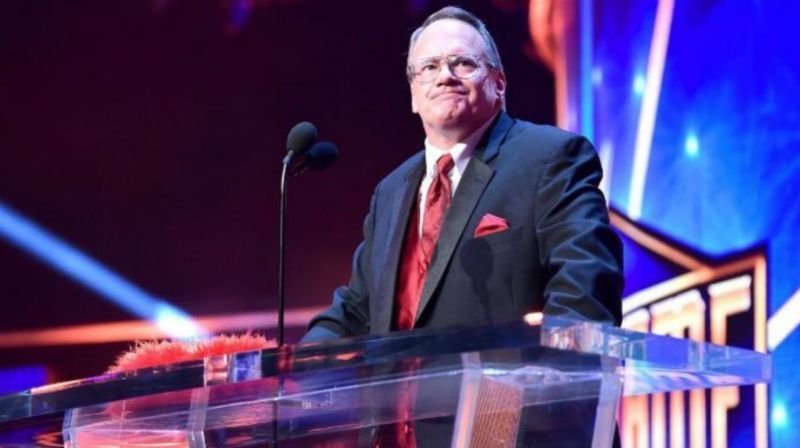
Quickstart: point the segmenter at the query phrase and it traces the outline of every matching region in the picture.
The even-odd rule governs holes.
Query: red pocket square
[[[509,228],[508,222],[503,218],[487,213],[481,219],[475,231],[474,236],[476,238],[488,235],[494,233],[506,230]]]

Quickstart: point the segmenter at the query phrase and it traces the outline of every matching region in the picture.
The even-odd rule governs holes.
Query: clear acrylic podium
[[[747,350],[635,332],[594,323],[547,317],[540,324],[520,320],[493,326],[419,330],[234,354],[45,386],[0,398],[0,438],[25,437],[27,427],[31,443],[73,446],[178,447],[244,446],[308,447],[397,446],[412,437],[417,447],[613,446],[617,406],[621,396],[767,382],[771,379],[771,357]]]

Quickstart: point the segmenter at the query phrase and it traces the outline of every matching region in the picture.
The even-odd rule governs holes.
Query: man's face
[[[453,55],[468,55],[476,57],[481,61],[479,68],[475,75],[463,80],[451,73],[446,62],[441,62],[439,73],[431,82],[424,83],[417,78],[411,80],[412,111],[419,114],[426,132],[430,138],[432,133],[458,135],[462,138],[470,134],[495,114],[502,106],[502,98],[505,88],[505,78],[503,73],[490,67],[486,62],[488,58],[484,42],[477,30],[464,22],[452,19],[444,19],[433,23],[423,30],[411,51],[409,61],[413,68],[417,69],[423,61],[444,60]]]

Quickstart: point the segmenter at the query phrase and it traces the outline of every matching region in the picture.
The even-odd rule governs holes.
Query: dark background
[[[321,138],[337,143],[342,156],[330,170],[290,180],[287,295],[290,308],[325,305],[333,289],[348,279],[352,252],[360,239],[361,225],[374,185],[421,146],[424,137],[418,118],[412,114],[404,72],[408,35],[431,13],[446,3],[431,1],[255,1],[252,11],[235,11],[235,1],[39,1],[17,0],[3,2],[0,17],[0,200],[150,292],[197,316],[276,309],[278,176],[287,130],[296,122],[309,119],[318,126]],[[136,318],[0,238],[0,332]],[[508,111],[514,116],[546,124],[554,121],[553,77],[530,51],[526,1],[464,1],[459,4],[482,17],[497,39],[508,77]],[[128,343],[0,350],[0,367],[30,364],[48,365],[55,381],[100,373]],[[302,327],[289,331],[290,342],[302,335]]]

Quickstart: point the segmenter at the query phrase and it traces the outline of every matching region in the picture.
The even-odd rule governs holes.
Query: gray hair
[[[483,22],[475,15],[459,7],[453,6],[448,6],[439,10],[428,16],[424,23],[411,34],[409,45],[408,56],[410,57],[411,51],[422,32],[430,25],[438,20],[451,19],[461,21],[475,28],[481,36],[485,45],[489,62],[495,69],[503,71],[503,69],[498,50],[493,38]]]

